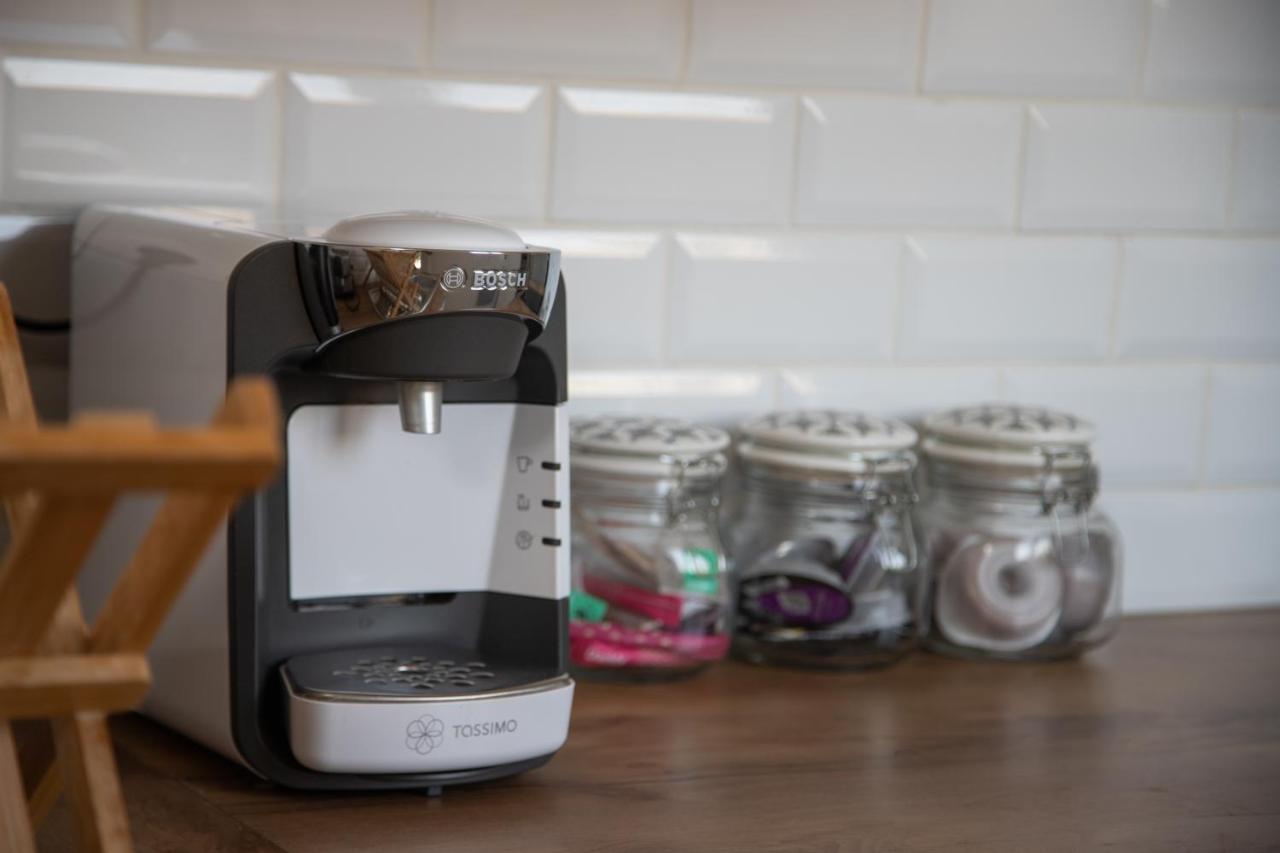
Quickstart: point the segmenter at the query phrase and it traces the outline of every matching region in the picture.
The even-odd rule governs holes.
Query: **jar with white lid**
[[[922,589],[912,517],[915,431],[903,422],[852,412],[822,410],[773,413],[742,424],[737,452],[741,495],[729,537],[737,604],[734,654],[750,662],[851,669],[892,663],[916,645],[920,629]]]
[[[725,554],[717,531],[721,478],[725,470],[729,435],[722,430],[669,419],[638,417],[605,417],[574,421],[570,437],[572,502],[573,570],[570,610],[570,664],[577,675],[653,680],[691,674],[723,658],[729,650],[729,594]]]
[[[937,413],[926,419],[922,450],[929,492],[919,514],[926,534],[932,570],[930,648],[967,657],[1040,660],[1072,656],[1111,637],[1118,623],[1122,552],[1120,538],[1112,522],[1094,506],[1099,476],[1090,451],[1096,432],[1088,422],[1068,414],[1025,406],[981,405]]]

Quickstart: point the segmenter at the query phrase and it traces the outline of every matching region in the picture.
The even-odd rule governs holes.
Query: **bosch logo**
[[[439,719],[428,714],[411,721],[406,728],[406,747],[422,755],[428,754],[443,743],[445,730],[443,722]]]
[[[463,269],[455,266],[445,271],[440,280],[445,289],[450,290],[455,290],[465,285],[466,281],[466,275]]]
[[[484,270],[474,270],[472,276],[472,284],[470,289],[474,291],[485,290],[527,290],[527,272]]]

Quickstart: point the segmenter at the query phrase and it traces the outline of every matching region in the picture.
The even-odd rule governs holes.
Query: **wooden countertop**
[[[113,725],[138,851],[543,851],[895,851],[899,850],[1072,851],[1102,848],[1205,851],[1280,848],[1280,610],[1128,619],[1116,641],[1077,662],[1023,666],[961,662],[920,654],[886,671],[862,674],[796,672],[727,664],[689,681],[664,686],[580,684],[569,743],[548,766],[521,777],[428,798],[417,794],[306,795],[274,787],[137,715],[119,718]],[[41,832],[42,850],[70,849],[68,813],[62,804]]]

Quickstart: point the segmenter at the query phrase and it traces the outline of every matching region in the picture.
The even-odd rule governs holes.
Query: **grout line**
[[[1207,485],[1208,448],[1210,435],[1211,423],[1213,377],[1212,366],[1207,364],[1202,367],[1204,371],[1200,425],[1198,439],[1196,473],[1196,485],[1202,488]]]
[[[275,105],[275,154],[274,203],[277,210],[281,210],[285,202],[284,194],[286,162],[285,127],[285,104],[288,82],[287,71],[283,69],[273,76],[273,85]]]
[[[901,357],[901,345],[905,320],[905,281],[907,273],[908,251],[914,251],[915,241],[910,235],[906,235],[898,242],[897,251],[894,299],[891,308],[889,362],[898,363]]]
[[[138,52],[146,51],[147,43],[146,33],[149,14],[149,0],[134,0],[131,7],[132,14],[131,29],[131,50]]]
[[[542,218],[544,222],[551,222],[552,195],[554,183],[556,140],[558,129],[558,120],[559,88],[553,85],[545,86],[547,101],[547,120],[545,166],[545,172],[543,186],[544,197],[542,207]]]
[[[790,179],[788,183],[789,196],[785,221],[788,230],[794,230],[796,223],[796,213],[798,204],[799,188],[802,163],[801,158],[804,116],[807,109],[806,104],[807,98],[803,96],[793,98],[793,130],[792,143],[793,149],[790,164]]]
[[[216,68],[246,68],[269,69],[287,65],[291,71],[349,76],[391,77],[464,82],[493,82],[506,84],[583,86],[629,91],[651,91],[656,88],[679,89],[679,82],[666,77],[614,77],[599,75],[464,71],[408,66],[377,65],[257,58],[214,53],[191,54],[172,51],[133,50],[114,48],[70,47],[24,42],[0,42],[10,56],[108,62],[124,62]],[[1012,93],[1007,94],[971,92],[933,93],[827,85],[788,86],[746,82],[735,84],[699,80],[695,89],[713,94],[770,96],[833,94],[873,99],[902,101],[945,98],[948,102],[980,104],[1025,104],[1030,96],[1042,103],[1121,107],[1157,110],[1198,110],[1202,112],[1234,114],[1237,109],[1257,110],[1275,115],[1280,109],[1272,100],[1243,100],[1227,103],[1219,99],[1127,97]]]
[[[666,253],[661,286],[658,290],[660,315],[659,334],[659,366],[665,368],[672,367],[671,351],[671,310],[673,305],[674,275],[675,260],[678,249],[676,234],[672,232],[663,232],[661,237]]]
[[[1152,25],[1153,9],[1153,0],[1146,0],[1144,8],[1143,24],[1138,53],[1138,65],[1136,78],[1131,89],[1131,95],[1139,98],[1146,87],[1147,71]]]
[[[926,60],[927,40],[932,14],[932,0],[923,0],[921,7],[921,13],[917,36],[917,50],[914,92],[918,95],[923,95],[924,76]]]
[[[422,30],[419,36],[423,39],[422,46],[422,57],[419,67],[421,71],[425,73],[431,70],[435,61],[435,52],[432,39],[436,20],[434,0],[419,0],[423,5],[424,13]]]
[[[694,29],[694,19],[693,0],[686,0],[684,7],[684,28],[682,48],[676,75],[676,83],[687,85],[693,47]]]
[[[1013,211],[1013,229],[1019,232],[1023,232],[1023,205],[1024,201],[1031,117],[1036,108],[1033,103],[1028,103],[1022,107],[1019,141],[1019,149],[1015,169]]]
[[[1240,148],[1242,141],[1242,110],[1236,110],[1233,116],[1231,143],[1228,152],[1228,159],[1226,181],[1226,189],[1224,203],[1224,228],[1230,228],[1235,219],[1237,199],[1236,186],[1236,180],[1239,167]]]
[[[1116,238],[1116,263],[1109,309],[1106,356],[1108,361],[1115,361],[1117,356],[1118,343],[1117,341],[1120,309],[1124,277],[1127,271],[1127,259],[1128,249],[1126,240]]]

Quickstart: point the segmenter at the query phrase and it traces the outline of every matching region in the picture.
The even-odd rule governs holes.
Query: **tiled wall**
[[[498,218],[564,250],[569,284],[575,410],[654,410],[722,420],[777,405],[837,405],[906,413],[974,400],[1013,399],[1067,407],[1099,422],[1106,502],[1128,537],[1130,610],[1230,606],[1280,601],[1280,1],[1274,0],[441,0],[8,0],[0,6],[4,75],[0,201],[72,205],[91,200],[196,201],[239,207],[278,201],[336,211],[424,206]]]

